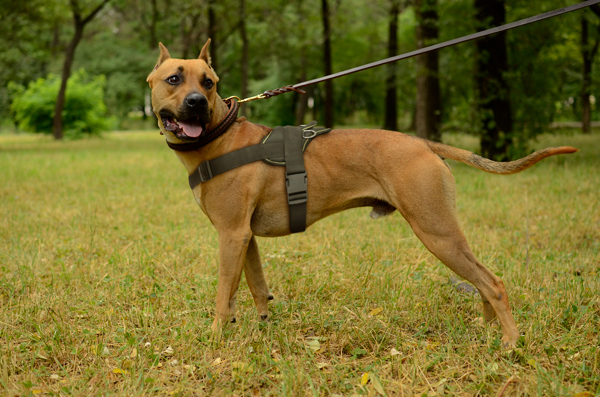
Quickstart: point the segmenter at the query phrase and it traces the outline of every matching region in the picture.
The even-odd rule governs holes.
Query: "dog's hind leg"
[[[455,211],[454,198],[455,191],[453,178],[448,170],[440,164],[442,168],[431,165],[420,173],[421,178],[405,178],[401,189],[409,189],[402,195],[398,195],[397,207],[410,224],[414,232],[427,248],[441,261],[457,274],[473,284],[480,292],[484,303],[484,316],[488,321],[494,318],[494,313],[498,317],[503,333],[503,341],[506,346],[514,346],[519,337],[519,333],[515,323],[509,306],[507,293],[502,281],[475,258],[459,226]]]
[[[250,241],[244,266],[244,270],[247,282],[254,299],[258,314],[261,320],[268,320],[268,301],[273,299],[273,295],[269,292],[263,271],[262,264],[258,247],[255,237],[253,236]]]

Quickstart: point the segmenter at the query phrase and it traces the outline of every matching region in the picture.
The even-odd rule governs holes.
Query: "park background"
[[[174,57],[196,57],[208,37],[221,96],[250,96],[573,4],[567,1],[483,0],[192,1],[170,0],[0,0],[0,261],[0,385],[5,395],[233,395],[540,395],[589,397],[600,394],[599,201],[600,138],[593,122],[600,120],[597,103],[600,14],[596,6],[483,39],[313,86],[305,96],[292,93],[246,105],[241,110],[251,121],[272,126],[298,124],[315,119],[322,125],[390,128],[438,140],[500,160],[510,159],[543,147],[569,145],[580,148],[577,154],[548,159],[525,173],[508,177],[492,176],[453,162],[461,223],[477,257],[506,281],[515,318],[523,336],[516,350],[502,350],[498,326],[481,326],[479,298],[456,283],[450,272],[421,246],[399,214],[376,222],[368,219],[368,209],[357,209],[327,218],[301,235],[259,241],[268,282],[275,295],[271,323],[258,323],[247,286],[241,285],[238,322],[223,340],[214,341],[210,334],[217,275],[216,234],[191,197],[184,170],[159,135],[150,105],[146,78],[158,58],[158,41],[165,43]],[[59,129],[56,109],[63,99]]]

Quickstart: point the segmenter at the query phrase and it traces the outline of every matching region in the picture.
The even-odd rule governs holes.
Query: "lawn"
[[[242,280],[236,324],[229,326],[220,340],[210,335],[217,281],[217,234],[192,197],[184,170],[157,132],[135,132],[62,143],[34,135],[0,135],[0,394],[8,396],[43,395],[174,395],[323,396],[378,395],[525,396],[532,395],[588,397],[600,395],[600,134],[543,136],[533,147],[569,145],[582,149],[576,154],[551,158],[518,175],[496,176],[453,162],[460,222],[476,256],[505,281],[518,327],[523,335],[516,350],[502,350],[499,325],[482,325],[480,298],[450,282],[452,273],[425,249],[399,214],[378,220],[369,219],[367,208],[348,211],[325,219],[302,234],[276,239],[259,239],[268,284],[276,298],[271,304],[272,321],[259,322],[247,284]],[[461,135],[445,136],[447,142],[473,151],[477,140]]]

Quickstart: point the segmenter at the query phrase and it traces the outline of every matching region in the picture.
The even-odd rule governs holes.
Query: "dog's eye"
[[[214,82],[210,79],[206,79],[204,82],[204,84],[205,88],[210,89],[214,86]]]
[[[181,80],[179,76],[178,75],[174,75],[169,77],[165,80],[170,84],[175,85],[179,83],[180,83]]]

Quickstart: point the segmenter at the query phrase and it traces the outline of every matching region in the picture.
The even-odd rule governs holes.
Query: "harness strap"
[[[284,155],[284,147],[283,142],[276,142],[274,143],[258,144],[243,148],[226,154],[212,160],[203,162],[188,178],[190,188],[193,189],[198,185],[211,179],[215,176],[246,164],[271,157]]]
[[[303,232],[306,228],[307,196],[307,176],[304,163],[303,153],[309,142],[317,136],[329,132],[331,129],[315,129],[316,121],[300,127],[277,127],[264,139],[262,143],[239,149],[208,161],[202,162],[188,178],[190,188],[194,189],[199,184],[208,181],[218,175],[246,164],[261,160],[273,165],[286,165],[286,188],[288,200],[291,233]],[[274,139],[269,140],[273,135]]]
[[[303,149],[304,141],[303,134],[298,132],[297,127],[283,126],[284,144],[286,175],[286,186],[288,199],[291,233],[303,232],[306,228],[307,184],[307,176],[303,158]]]

